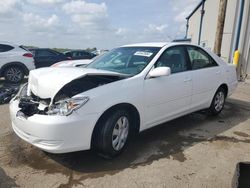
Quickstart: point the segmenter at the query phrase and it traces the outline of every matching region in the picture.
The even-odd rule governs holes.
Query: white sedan
[[[132,135],[162,123],[195,111],[206,109],[213,115],[219,114],[223,109],[226,97],[232,94],[237,85],[236,70],[234,66],[225,63],[217,56],[208,50],[195,45],[170,43],[145,43],[122,46],[111,51],[91,63],[85,68],[67,68],[59,67],[43,68],[31,71],[28,82],[10,103],[10,110],[12,125],[15,132],[20,138],[45,151],[53,153],[62,153],[83,150],[94,149],[104,156],[114,157],[123,151]]]

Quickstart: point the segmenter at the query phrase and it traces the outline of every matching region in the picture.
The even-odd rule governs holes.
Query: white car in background
[[[105,54],[101,54],[101,55],[96,56],[91,59],[87,59],[73,60],[67,60],[58,62],[50,66],[53,67],[84,67],[91,63],[91,62],[104,55]]]
[[[62,153],[83,150],[94,149],[104,156],[113,157],[121,153],[127,144],[130,137],[142,131],[162,123],[195,111],[206,109],[213,115],[219,114],[223,109],[226,97],[232,94],[237,85],[236,70],[234,66],[225,63],[217,56],[211,52],[198,46],[187,44],[165,43],[147,43],[145,44],[136,44],[123,46],[115,49],[100,58],[96,59],[85,68],[44,68],[31,71],[28,83],[21,89],[19,93],[10,103],[10,110],[12,125],[15,132],[20,138],[45,151],[53,153]]]
[[[110,51],[108,50],[96,50],[92,52],[94,54],[98,56],[99,55],[105,54],[106,53]]]
[[[5,77],[6,81],[14,83],[18,83],[22,81],[25,75],[28,75],[30,70],[36,69],[35,68],[34,61],[32,53],[25,49],[24,47],[4,42],[0,42],[0,77]]]
[[[85,66],[92,62],[94,60],[92,59],[83,59],[79,60],[67,60],[58,62],[50,66],[53,67],[80,67]]]

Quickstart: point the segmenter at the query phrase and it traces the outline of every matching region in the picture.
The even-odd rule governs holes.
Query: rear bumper
[[[91,139],[93,130],[96,122],[98,118],[97,114],[80,115],[76,112],[68,116],[58,116],[38,115],[34,115],[27,118],[16,115],[19,110],[18,105],[19,100],[15,100],[10,102],[10,111],[12,126],[14,131],[20,138],[33,145],[45,151],[52,153],[65,153],[70,152],[90,149],[91,145]]]

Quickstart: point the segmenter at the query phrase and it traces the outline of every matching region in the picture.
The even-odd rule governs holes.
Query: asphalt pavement
[[[240,83],[236,92],[227,100],[224,111],[217,117],[212,117],[203,112],[193,113],[164,124],[158,126],[142,133],[136,139],[131,141],[128,147],[123,154],[112,160],[107,160],[100,157],[90,151],[85,151],[66,154],[50,154],[42,151],[26,143],[17,137],[12,131],[9,117],[8,104],[0,105],[0,188],[4,187],[58,187],[62,188],[69,187],[152,187],[209,187],[213,188],[220,187],[231,187],[238,162],[246,161],[250,161],[250,83]]]

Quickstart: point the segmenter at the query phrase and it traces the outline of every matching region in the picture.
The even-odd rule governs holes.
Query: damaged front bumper
[[[10,102],[10,111],[12,126],[15,133],[21,138],[31,144],[45,151],[52,153],[65,153],[70,152],[90,149],[91,145],[91,139],[93,130],[98,118],[98,114],[80,114],[76,111],[69,116],[62,116],[56,115],[52,116],[40,114],[35,114],[28,117],[21,113],[20,112],[19,104],[19,100],[17,99]]]
[[[10,103],[10,112],[13,130],[19,137],[35,146],[52,153],[63,153],[90,149],[92,133],[95,125],[102,112],[95,110],[89,111],[88,106],[91,97],[84,95],[84,92],[128,77],[128,75],[106,71],[93,69],[63,68],[44,68],[31,71],[29,77],[28,83],[23,86],[18,93]]]

